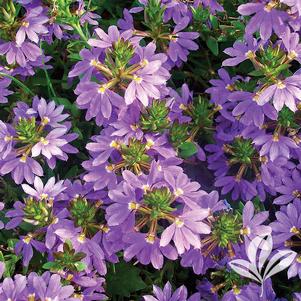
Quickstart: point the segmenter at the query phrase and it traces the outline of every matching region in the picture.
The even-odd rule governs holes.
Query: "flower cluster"
[[[66,0],[0,0],[0,205],[0,300],[10,301],[61,300],[79,300],[212,301],[277,301],[300,300],[301,258],[301,131],[301,0],[242,0],[236,1],[194,0],[190,1],[174,0],[102,1]],[[267,238],[274,243],[271,255],[267,255],[263,247],[259,256],[260,271],[252,270],[252,277],[241,267],[235,271],[229,261],[243,262],[250,259],[257,260],[256,254],[250,254],[249,248],[258,237]],[[271,256],[291,251],[293,258],[280,261],[280,268],[273,270],[273,280],[261,276],[274,264]],[[263,259],[272,261],[266,265],[262,264]],[[263,277],[262,286],[256,282]],[[277,276],[276,271],[287,269]]]

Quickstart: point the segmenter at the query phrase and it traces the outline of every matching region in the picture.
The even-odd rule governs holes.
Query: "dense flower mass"
[[[0,0],[0,301],[97,301],[101,300],[192,301],[291,301],[301,300],[301,78],[301,0],[190,0],[87,1],[83,0]]]

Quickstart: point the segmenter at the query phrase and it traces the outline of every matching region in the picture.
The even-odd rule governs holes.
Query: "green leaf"
[[[124,297],[130,297],[131,293],[133,293],[143,289],[147,286],[146,285],[139,275],[140,271],[137,267],[133,266],[131,262],[129,263],[122,262],[115,265],[115,270],[111,266],[109,270],[106,278],[107,282],[107,292],[111,297],[116,295]]]
[[[76,268],[78,272],[84,271],[86,268],[87,267],[85,263],[81,262],[78,262],[74,263],[74,265]]]
[[[210,21],[213,28],[214,29],[218,29],[218,20],[216,16],[212,15],[210,15]]]
[[[219,48],[217,40],[213,37],[210,36],[206,41],[206,43],[208,47],[215,56],[217,56],[219,52]]]
[[[66,180],[67,179],[70,179],[74,177],[79,173],[79,169],[77,165],[75,165],[71,167],[65,175]]]
[[[255,70],[249,73],[248,74],[248,75],[253,76],[259,76],[257,77],[262,76],[264,75],[262,71],[263,70]]]
[[[188,158],[197,153],[197,148],[195,144],[191,142],[183,142],[179,147],[179,153],[181,157],[185,159]]]
[[[57,265],[57,263],[53,262],[45,262],[47,263],[43,264],[42,268],[45,269],[52,269],[56,267]]]
[[[14,274],[16,268],[16,264],[19,260],[21,258],[13,254],[10,254],[5,256],[5,271],[3,275],[4,279],[6,277],[12,277]]]

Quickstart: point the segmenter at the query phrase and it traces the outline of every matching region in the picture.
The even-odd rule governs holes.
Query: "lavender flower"
[[[296,12],[300,15],[299,16],[301,15],[301,3],[297,0],[283,0],[279,1],[291,7],[293,13]]]
[[[43,7],[39,6],[34,8],[33,8],[28,11],[25,17],[22,21],[21,26],[18,30],[16,34],[16,41],[17,45],[22,45],[22,44],[25,40],[26,36],[32,41],[36,43],[40,42],[39,41],[39,37],[38,34],[45,34],[48,32],[47,28],[44,24],[48,21],[48,17],[44,15],[43,14]]]
[[[298,86],[301,78],[301,75],[296,74],[283,80],[284,81],[279,80],[274,84],[264,89],[259,94],[258,101],[257,99],[258,104],[263,105],[271,100],[273,101],[274,108],[279,112],[283,107],[285,105],[294,112],[297,110],[297,105],[301,99],[301,91]]]
[[[259,45],[258,46],[257,40],[252,37],[248,37],[247,41],[245,42],[236,41],[233,45],[233,47],[226,48],[224,51],[227,54],[232,57],[223,61],[222,65],[225,66],[235,66],[246,60],[254,57]]]
[[[207,234],[211,231],[209,226],[201,221],[208,216],[208,210],[204,209],[199,209],[192,212],[188,211],[188,212],[181,215],[175,220],[176,221],[164,230],[161,237],[160,246],[165,246],[172,240],[173,240],[177,249],[180,254],[189,249],[190,245],[194,246],[196,249],[201,247],[200,241],[197,234]]]
[[[186,28],[190,21],[189,17],[185,17],[178,21],[171,35],[172,36],[167,53],[169,57],[174,63],[178,61],[179,59],[182,61],[187,61],[187,57],[189,53],[189,51],[198,49],[198,45],[193,41],[199,37],[199,34],[196,32],[182,32],[183,29]]]
[[[156,297],[150,296],[152,295],[147,295],[143,297],[145,301],[192,301],[196,301],[200,299],[200,295],[201,294],[197,293],[193,295],[188,298],[187,293],[188,295],[187,290],[185,286],[184,285],[180,287],[173,292],[172,291],[171,283],[167,282],[164,287],[163,290],[160,288],[154,285],[153,287],[154,295]]]
[[[273,30],[279,37],[285,29],[284,23],[288,18],[288,14],[285,12],[277,9],[277,2],[273,1],[263,1],[260,3],[249,3],[238,6],[238,11],[242,16],[247,16],[255,14],[248,23],[245,30],[247,35],[251,35],[259,30],[260,34],[262,40],[267,41],[271,37]]]
[[[289,158],[290,156],[290,151],[297,148],[298,147],[294,141],[291,138],[283,136],[279,136],[276,132],[274,135],[262,134],[257,136],[253,141],[254,145],[261,146],[260,153],[260,155],[263,156],[268,154],[271,161],[273,161],[279,157],[283,156],[284,157]]]
[[[59,200],[59,194],[67,188],[63,184],[64,180],[63,182],[62,180],[56,183],[55,182],[55,178],[53,177],[49,179],[45,185],[45,187],[42,181],[39,177],[35,177],[34,181],[34,185],[35,189],[34,189],[27,184],[22,184],[22,187],[24,191],[25,192],[29,195],[32,196],[38,200],[46,199]]]
[[[7,103],[8,101],[7,96],[13,94],[13,92],[7,89],[11,82],[12,81],[8,78],[0,78],[0,103]]]
[[[298,170],[294,170],[291,172],[291,176],[286,176],[282,178],[282,182],[280,186],[278,186],[275,188],[277,192],[281,194],[281,195],[274,199],[274,203],[278,205],[284,205],[296,200],[296,201],[301,200],[301,196],[300,191],[301,191],[300,182],[300,173]]]
[[[26,65],[29,61],[33,62],[37,60],[40,55],[42,54],[40,48],[36,45],[30,42],[25,41],[20,45],[15,42],[5,42],[1,44],[0,45],[0,55],[6,55],[6,60],[8,64],[12,64],[16,63],[20,65],[21,67],[25,67]]]

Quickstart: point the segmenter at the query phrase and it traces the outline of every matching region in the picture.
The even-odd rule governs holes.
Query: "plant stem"
[[[83,41],[85,42],[86,46],[90,48],[90,45],[88,44],[88,40],[81,27],[79,23],[78,22],[76,23],[71,24],[71,25],[77,32]]]
[[[19,80],[12,76],[8,74],[1,72],[0,73],[0,78],[1,76],[9,78],[12,80],[19,86],[27,93],[33,96],[35,95],[30,89]]]
[[[44,59],[43,60],[43,64],[45,68],[43,68],[43,72],[44,71],[47,83],[48,93],[49,95],[48,95],[51,99],[51,94],[50,96],[51,93],[53,97],[56,97],[56,94],[54,89],[50,78],[47,70],[46,67]],[[43,53],[42,44],[41,42],[40,44],[40,48],[42,53]]]
[[[48,89],[49,87],[51,93],[53,97],[57,97],[57,96],[54,89],[51,81],[47,71],[46,69],[43,69],[45,74],[48,86]]]

